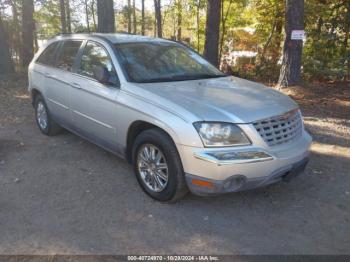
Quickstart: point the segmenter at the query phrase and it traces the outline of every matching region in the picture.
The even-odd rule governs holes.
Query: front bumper
[[[242,175],[235,175],[224,180],[219,180],[207,179],[189,174],[186,174],[186,181],[189,188],[192,193],[199,195],[221,194],[222,193],[237,192],[252,189],[269,185],[278,182],[282,180],[289,181],[303,172],[310,158],[306,157],[298,162],[288,167],[282,168],[273,172],[268,176],[252,178],[247,178]],[[194,180],[203,180],[207,182],[206,184],[207,186],[198,185],[193,183]]]
[[[309,150],[312,140],[308,133],[304,132],[302,136],[297,140],[285,145],[273,148],[252,146],[252,147],[226,149],[235,152],[262,152],[266,154],[257,154],[261,157],[246,159],[242,158],[239,153],[237,159],[229,161],[219,161],[215,158],[211,158],[212,154],[207,154],[208,150],[204,149],[182,146],[179,151],[183,163],[187,184],[192,193],[200,195],[216,194],[221,193],[236,192],[264,186],[283,180],[288,180],[300,174],[305,168],[308,162]],[[215,153],[220,149],[210,149]]]

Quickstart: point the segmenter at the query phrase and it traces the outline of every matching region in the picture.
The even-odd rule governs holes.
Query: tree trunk
[[[60,13],[61,19],[60,17],[61,23],[61,32],[64,33],[62,34],[67,33],[66,15],[65,8],[66,10],[65,1],[66,0],[60,0]]]
[[[347,13],[345,14],[344,25],[344,33],[343,48],[342,46],[344,55],[345,54],[348,48],[348,43],[350,28],[350,2],[347,2],[347,6],[346,4],[347,9]]]
[[[155,15],[157,28],[157,36],[160,38],[162,38],[162,24],[161,7],[161,0],[154,0],[155,11]]]
[[[32,59],[34,54],[33,48],[34,42],[34,21],[33,17],[34,9],[34,5],[33,0],[22,0],[22,52],[21,57],[22,65],[23,67],[27,67]]]
[[[87,29],[90,34],[90,29],[89,16],[88,1],[89,0],[85,0],[85,14]]]
[[[196,16],[197,32],[197,52],[199,52],[200,46],[200,13],[199,15],[200,9],[200,1],[202,0],[198,0],[196,12]]]
[[[221,8],[221,0],[207,0],[207,11],[206,32],[206,36],[204,50],[204,57],[210,62],[214,65],[218,67],[219,57],[218,46],[219,48],[219,39]]]
[[[91,9],[92,17],[94,26],[94,30],[95,32],[97,28],[97,24],[95,14],[95,1],[93,0],[91,3]]]
[[[344,56],[346,59],[345,63],[347,64],[347,74],[346,78],[349,79],[350,77],[350,52],[348,43],[349,39],[350,23],[350,2],[347,2],[347,12],[345,20],[344,29],[345,35],[343,43],[343,48],[342,46]]]
[[[228,8],[226,9],[226,13],[224,13],[224,2],[222,3],[221,8],[221,21],[222,29],[220,42],[219,47],[219,63],[221,60],[222,52],[225,38],[226,32],[226,23],[229,12],[230,11],[233,0],[230,0]]]
[[[70,5],[70,1],[68,0],[66,0],[66,11],[67,25],[67,29],[68,33],[71,33],[72,32],[71,27],[71,16]]]
[[[302,54],[303,40],[291,40],[291,35],[293,30],[304,30],[304,0],[286,0],[286,13],[285,30],[286,36],[284,44],[283,53],[283,58],[278,85],[281,87],[286,87],[295,85],[300,84],[301,80],[301,70]]]
[[[141,17],[142,15],[141,22],[141,34],[144,35],[145,35],[145,12],[144,1],[146,0],[141,0],[142,7],[141,12]]]
[[[271,63],[272,63],[274,67],[277,67],[278,65],[278,61],[281,55],[281,44],[283,40],[282,32],[283,30],[283,21],[282,17],[279,17],[279,20],[278,18],[275,31],[275,35],[274,46],[273,44],[274,51],[272,55]]]
[[[0,75],[5,74],[10,74],[14,73],[14,66],[13,62],[11,58],[11,55],[8,43],[8,38],[3,25],[2,19],[0,16],[0,48],[1,52],[0,67]]]
[[[155,17],[154,22],[154,37],[157,37],[157,21]]]
[[[175,12],[172,16],[172,26],[173,24],[172,31],[172,39],[175,40],[176,38],[176,32],[177,34],[176,30],[177,32],[176,27],[176,16]]]
[[[97,0],[97,4],[98,22],[98,30],[96,31],[103,33],[114,33],[115,31],[115,20],[114,7],[113,0]]]
[[[19,59],[21,50],[21,42],[20,31],[21,31],[20,27],[19,16],[18,12],[17,1],[15,0],[11,0],[13,1],[10,1],[12,9],[13,17],[14,29],[13,42],[14,40],[13,47],[15,54],[16,60],[15,60],[17,65],[21,64],[20,63]]]
[[[34,22],[34,53],[38,51],[39,49],[38,37],[37,32],[36,24]]]
[[[135,0],[133,0],[133,33],[136,34],[137,32],[137,22],[136,22],[137,20],[136,15],[136,11]]]
[[[323,18],[320,16],[317,23],[317,27],[316,31],[317,29],[317,34],[320,35],[322,31],[322,27],[324,22],[323,23]]]
[[[128,19],[128,33],[131,33],[131,0],[128,0],[128,8],[127,13],[128,11],[127,15]]]
[[[181,1],[183,0],[177,0],[177,40],[180,41],[181,41],[182,35],[182,3]]]
[[[280,14],[277,12],[274,19],[273,24],[271,28],[270,34],[269,34],[268,38],[263,47],[260,55],[258,55],[257,60],[257,64],[262,67],[265,66],[266,63],[268,59],[266,57],[266,53],[271,43],[275,33],[277,29],[279,17]]]

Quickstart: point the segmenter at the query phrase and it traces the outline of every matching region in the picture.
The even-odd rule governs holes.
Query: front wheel
[[[188,191],[185,180],[181,161],[175,145],[168,135],[162,131],[155,128],[143,132],[137,137],[133,146],[133,167],[138,181],[143,190],[150,196],[158,201],[167,202],[174,202],[185,196]]]

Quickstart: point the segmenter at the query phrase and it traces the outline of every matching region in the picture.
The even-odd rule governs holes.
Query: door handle
[[[45,73],[45,76],[49,78],[53,76],[49,73]]]
[[[81,89],[81,86],[77,83],[71,83],[71,85],[72,87],[77,89]]]

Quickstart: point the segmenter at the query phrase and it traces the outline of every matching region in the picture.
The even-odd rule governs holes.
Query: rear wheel
[[[184,197],[188,191],[184,176],[183,170],[180,158],[175,145],[168,135],[157,128],[143,131],[136,139],[133,146],[133,164],[135,173],[138,181],[143,190],[150,196],[158,201],[167,202],[174,202]]]
[[[38,94],[35,98],[35,104],[34,102],[35,111],[35,115],[37,124],[41,132],[46,135],[50,136],[58,134],[62,129],[51,117],[46,104],[42,96]]]

